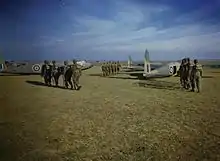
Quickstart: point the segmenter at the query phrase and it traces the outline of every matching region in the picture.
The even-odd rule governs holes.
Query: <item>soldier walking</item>
[[[109,76],[110,75],[111,67],[110,69],[110,64],[111,63],[107,62],[106,67],[106,76]]]
[[[114,75],[114,64],[112,60],[111,63],[111,75]]]
[[[73,71],[72,76],[73,84],[75,89],[78,90],[81,88],[80,83],[79,85],[79,81],[81,74],[81,68],[77,66],[77,64],[75,60],[73,60],[72,73]]]
[[[202,65],[198,63],[198,61],[196,58],[194,61],[194,64],[192,68],[191,77],[191,82],[192,90],[190,91],[194,92],[195,91],[195,87],[196,87],[198,92],[201,92],[201,84],[203,72]]]
[[[101,67],[102,72],[102,76],[105,77],[106,75],[106,63],[103,63]]]
[[[71,89],[73,89],[73,85],[71,80],[72,76],[72,71],[69,65],[68,66],[68,61],[64,61],[63,77],[65,87],[68,88],[68,87],[70,83]]]
[[[121,65],[118,60],[117,65],[117,73],[120,71]]]
[[[50,64],[49,65],[49,61],[45,60],[43,65],[42,66],[41,75],[44,79],[45,84],[49,86],[51,86],[52,71],[52,68]]]
[[[184,67],[185,59],[182,59],[182,60],[179,71],[180,81],[181,88],[182,87],[184,87]]]
[[[184,88],[189,89],[190,89],[190,85],[191,87],[190,83],[191,85],[190,80],[191,72],[192,68],[190,60],[190,58],[186,58],[186,64],[185,68],[187,68],[185,70],[186,74],[185,81],[186,85],[185,83],[186,87]]]
[[[52,62],[52,78],[56,86],[58,86],[59,78],[59,74],[58,76],[59,72],[58,74],[58,68],[56,64],[56,62],[54,59]]]

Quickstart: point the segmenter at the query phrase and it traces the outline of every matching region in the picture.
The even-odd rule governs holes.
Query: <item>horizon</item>
[[[0,19],[3,23],[0,27],[0,53],[5,59],[14,60],[26,60],[62,59],[62,60],[75,58],[75,59],[96,61],[105,60],[115,60],[126,61],[130,54],[134,61],[141,61],[144,57],[144,52],[147,48],[150,54],[151,61],[160,61],[179,60],[185,57],[190,57],[205,60],[209,59],[213,60],[220,59],[220,52],[219,48],[220,44],[220,13],[218,12],[220,8],[220,0],[204,1],[206,0],[188,0],[182,1],[168,0],[147,1],[141,0],[114,0],[110,1],[92,0],[88,1],[84,0],[25,0],[21,2],[14,0],[2,0],[0,7]]]

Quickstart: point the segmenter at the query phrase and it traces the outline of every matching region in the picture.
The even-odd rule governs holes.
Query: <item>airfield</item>
[[[214,161],[220,160],[220,94],[220,69],[204,68],[204,77],[202,81],[202,93],[193,93],[181,89],[179,83],[179,77],[172,77],[146,80],[139,80],[134,76],[122,74],[104,78],[99,76],[101,72],[99,67],[96,66],[83,72],[80,83],[82,87],[80,91],[70,90],[50,87],[46,87],[41,84],[42,80],[39,75],[29,76],[0,76],[0,161],[34,161],[38,160],[43,161],[106,161],[110,160],[117,161],[194,161]]]

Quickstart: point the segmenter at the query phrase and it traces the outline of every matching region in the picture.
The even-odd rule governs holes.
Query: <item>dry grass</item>
[[[203,79],[203,93],[199,94],[180,90],[177,77],[151,80],[148,83],[134,79],[127,79],[128,76],[122,75],[117,76],[118,79],[110,78],[102,78],[98,76],[91,75],[99,72],[98,66],[84,72],[81,81],[83,88],[79,91],[74,91],[55,88],[51,88],[27,83],[26,81],[42,81],[38,76],[4,76],[0,77],[0,91],[1,89],[0,101],[0,161],[14,161],[18,160],[25,161],[45,160],[60,161],[78,161],[82,160],[105,161],[111,160],[118,161],[145,161],[149,160],[162,161],[174,161],[179,160],[183,161],[208,160],[214,161],[220,159],[220,131],[219,127],[220,107],[220,70],[214,69],[209,69],[205,70],[205,74],[206,78]]]

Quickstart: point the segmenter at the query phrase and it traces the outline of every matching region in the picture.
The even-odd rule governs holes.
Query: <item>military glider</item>
[[[173,62],[164,63],[154,62],[150,62],[150,58],[148,50],[146,49],[145,51],[144,62],[133,65],[131,58],[132,57],[129,57],[128,64],[127,66],[123,66],[122,69],[122,70],[127,71],[131,71],[129,72],[136,71],[143,71],[142,74],[143,77],[148,78],[162,77],[173,76],[177,75],[178,72],[180,67],[180,62],[177,61]]]
[[[39,74],[41,73],[41,69],[43,64],[43,62],[39,61],[5,61],[5,62],[0,64],[0,72],[4,73],[21,74]],[[91,68],[93,65],[90,63],[83,60],[84,61],[77,61],[77,64],[81,66],[83,71],[84,70]],[[63,66],[63,62],[56,61],[58,62],[56,63],[58,67],[62,67]],[[71,63],[68,64],[71,65]]]

